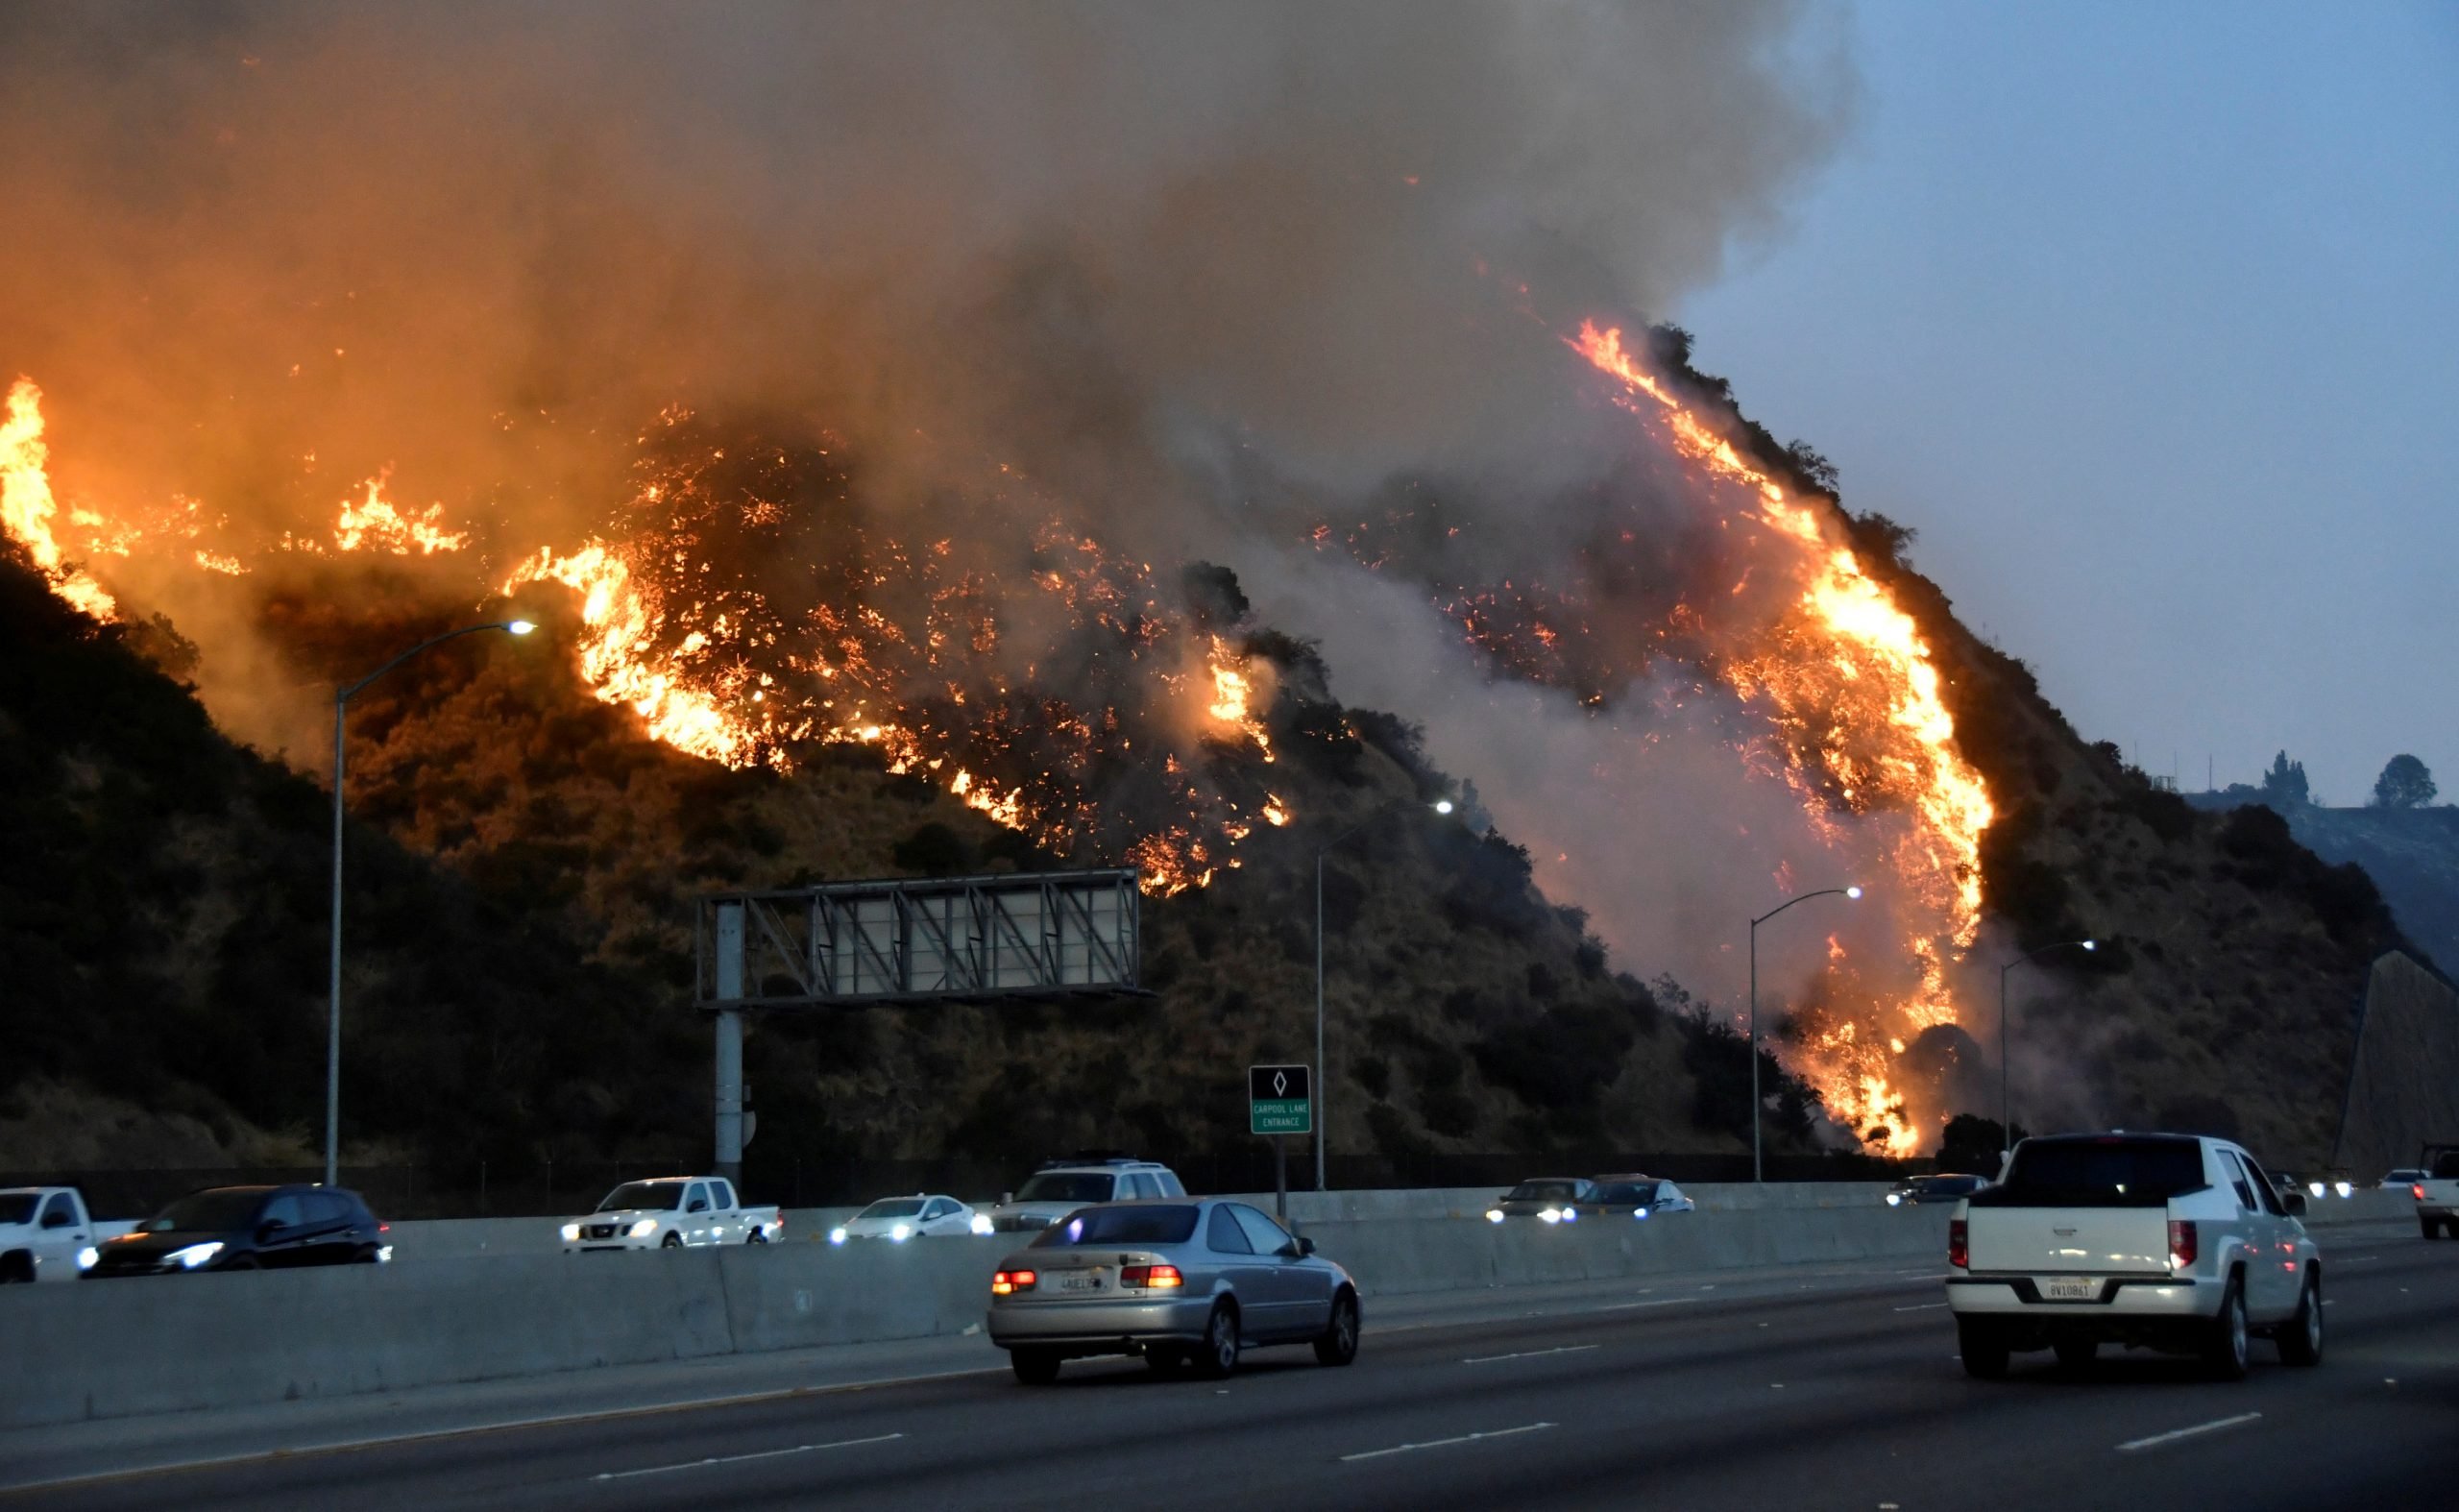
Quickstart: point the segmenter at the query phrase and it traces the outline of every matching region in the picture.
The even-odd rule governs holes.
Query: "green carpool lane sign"
[[[1256,1065],[1249,1068],[1251,1133],[1257,1134],[1305,1134],[1311,1133],[1310,1072],[1306,1065]]]

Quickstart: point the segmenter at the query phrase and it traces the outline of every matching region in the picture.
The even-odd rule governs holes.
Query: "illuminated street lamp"
[[[325,1185],[338,1185],[338,1107],[339,1049],[342,998],[342,938],[344,852],[345,719],[350,698],[403,662],[445,642],[484,631],[500,630],[519,637],[530,633],[536,626],[524,619],[470,625],[433,638],[402,652],[366,676],[337,691],[334,702],[334,748],[332,796],[332,865],[325,1151]]]
[[[1318,848],[1315,857],[1315,923],[1316,967],[1315,1062],[1310,1081],[1312,1103],[1310,1117],[1313,1129],[1316,1190],[1327,1190],[1327,1142],[1323,1108],[1328,1075],[1326,1066],[1324,918],[1324,866],[1326,853],[1409,800],[1395,798]],[[1431,804],[1433,813],[1448,816],[1453,812],[1453,802],[1446,797]]]
[[[1855,901],[1863,897],[1863,889],[1857,885],[1838,889],[1828,889],[1799,895],[1750,921],[1749,940],[1750,981],[1749,1014],[1749,1056],[1751,1076],[1753,1183],[1763,1183],[1762,1126],[1764,1120],[1758,1055],[1756,934],[1758,926],[1796,904],[1826,895],[1842,895]]]
[[[2001,1080],[2002,1172],[2005,1158],[2011,1149],[2011,1128],[2009,1085],[2009,1039],[2008,979],[2012,970],[2044,955],[2063,949],[2078,948],[2087,953],[2097,951],[2096,939],[2086,939],[2048,945],[2004,964],[2001,969]]]

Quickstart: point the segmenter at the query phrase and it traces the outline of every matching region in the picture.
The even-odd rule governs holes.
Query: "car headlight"
[[[1890,1192],[1886,1195],[1885,1201],[1888,1207],[1900,1207],[1904,1200],[1902,1193]]]
[[[1562,1213],[1559,1209],[1549,1207],[1540,1211],[1537,1216],[1544,1222],[1549,1224],[1558,1224],[1562,1218]]]
[[[637,1221],[629,1227],[628,1232],[631,1237],[638,1238],[647,1237],[656,1232],[659,1221],[653,1218],[644,1218]]]
[[[98,1262],[99,1253],[97,1248],[89,1246],[79,1250],[76,1256],[77,1267],[82,1271],[90,1269]]]
[[[833,1245],[843,1245],[847,1239],[847,1232],[842,1226],[831,1229],[828,1236],[829,1242]]]
[[[1506,1215],[1498,1207],[1487,1210],[1485,1214],[1486,1219],[1491,1223],[1499,1225],[1504,1222]]]
[[[560,1232],[562,1239],[566,1242],[576,1242],[580,1239],[581,1226],[577,1223],[568,1223],[561,1226]]]
[[[2333,1183],[2333,1189],[2338,1197],[2347,1198],[2350,1196],[2353,1188],[2351,1183],[2344,1181]]]
[[[889,1236],[893,1242],[902,1242],[911,1237],[913,1231],[909,1225],[901,1222],[892,1226]]]
[[[390,1263],[393,1258],[393,1247],[389,1245],[379,1246],[377,1252],[377,1259],[378,1263]]]
[[[1649,1218],[1649,1210],[1645,1206],[1635,1207],[1633,1214],[1635,1219],[1643,1220]]]
[[[2308,1183],[2309,1191],[2314,1198],[2322,1198],[2325,1192],[2325,1187],[2324,1183],[2317,1181]]]
[[[1578,1216],[1577,1208],[1568,1206],[1561,1209],[1561,1217],[1564,1222],[1575,1222]]]
[[[192,1270],[210,1262],[226,1248],[224,1241],[207,1241],[171,1252],[164,1256],[164,1263],[176,1265]]]
[[[972,1233],[978,1235],[991,1234],[995,1230],[992,1221],[987,1214],[974,1213],[969,1222],[969,1229]]]

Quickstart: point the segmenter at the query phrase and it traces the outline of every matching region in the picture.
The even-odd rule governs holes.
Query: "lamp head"
[[[2092,939],[2086,939],[2080,942],[2082,949],[2087,952],[2094,952],[2097,947],[2097,941]]]
[[[508,622],[505,628],[511,633],[517,636],[524,636],[532,632],[536,627],[534,622],[524,620],[515,620]]]
[[[1848,899],[1859,900],[1863,895],[1863,889],[1856,884],[1844,890]]]
[[[1449,815],[1453,812],[1453,803],[1449,798],[1437,800],[1433,805],[1434,811],[1440,815]]]

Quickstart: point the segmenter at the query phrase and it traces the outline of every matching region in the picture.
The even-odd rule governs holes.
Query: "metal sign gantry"
[[[912,1001],[1136,994],[1140,949],[1137,872],[1129,868],[1084,871],[834,883],[795,889],[711,894],[699,900],[695,919],[694,1003],[714,1015],[716,1032],[716,1156],[718,1174],[738,1178],[743,1138],[742,1013]]]

